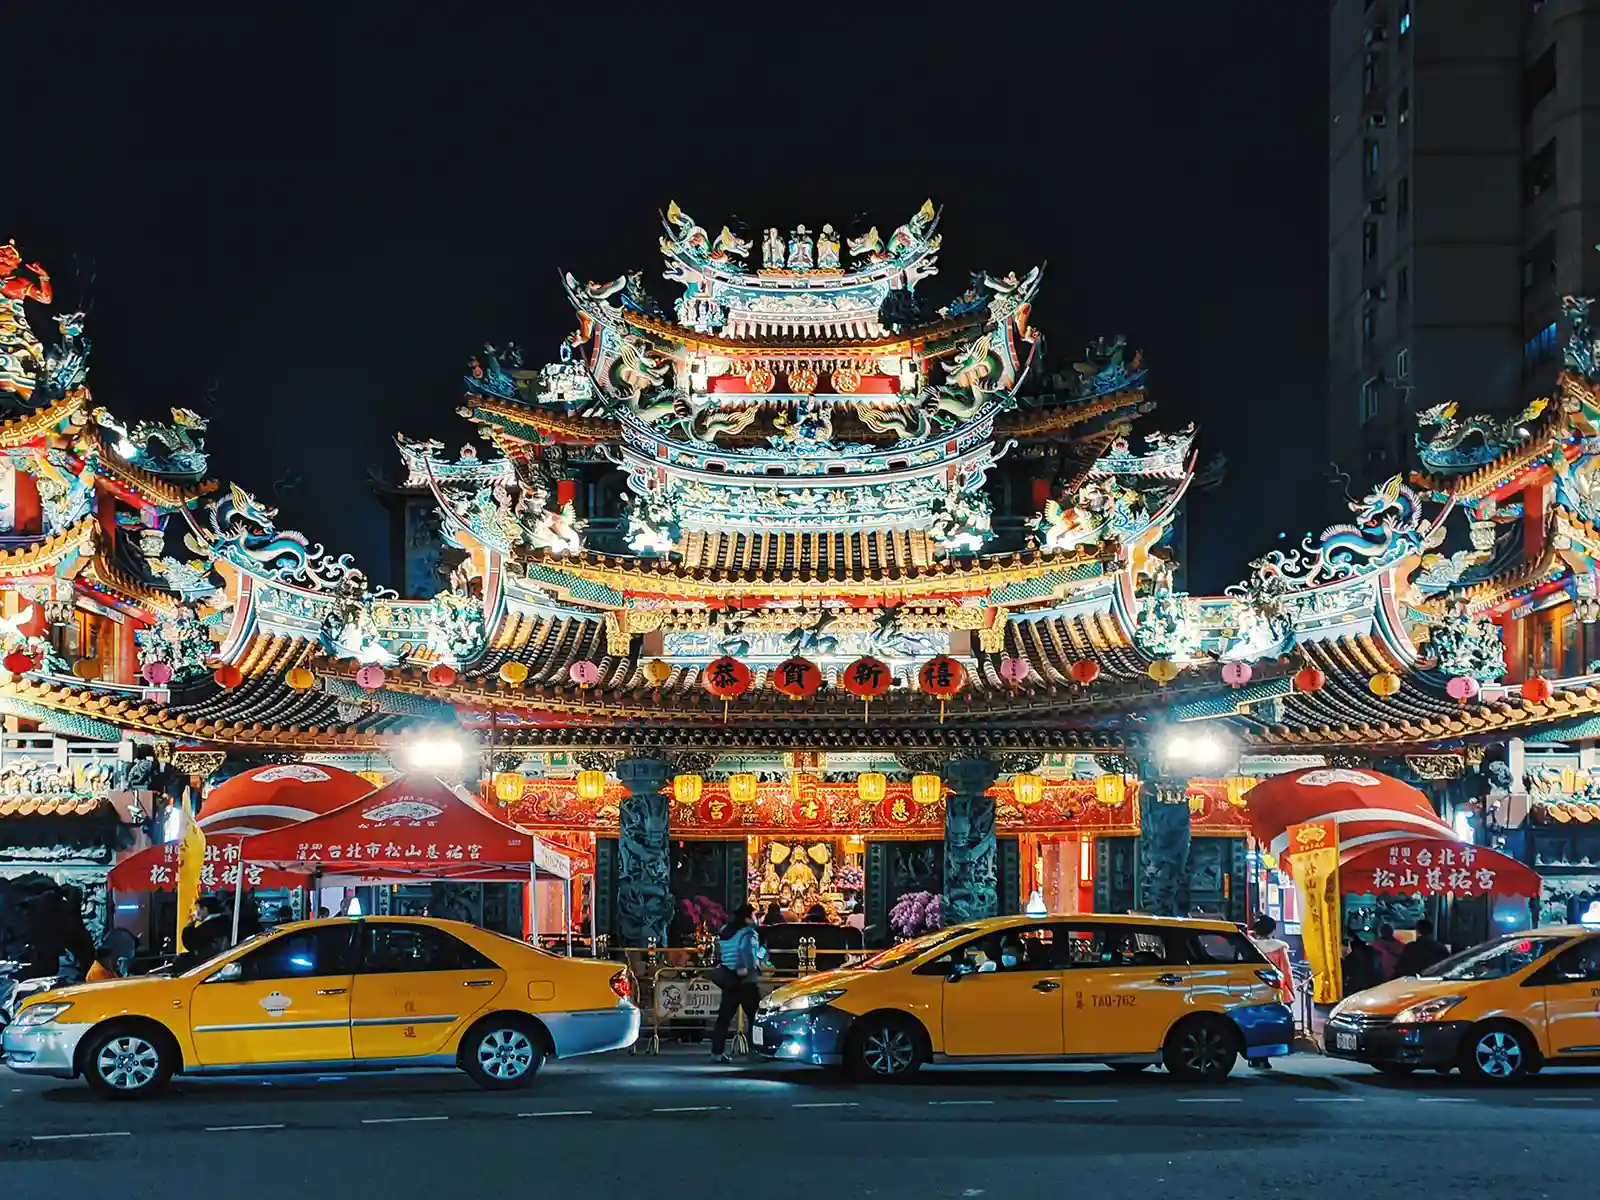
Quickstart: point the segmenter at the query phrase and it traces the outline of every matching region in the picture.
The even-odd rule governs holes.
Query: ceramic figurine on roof
[[[1416,420],[1419,430],[1415,435],[1419,458],[1428,469],[1442,472],[1463,471],[1492,462],[1518,443],[1530,436],[1529,425],[1543,413],[1549,404],[1548,399],[1540,398],[1529,403],[1519,414],[1501,421],[1485,416],[1457,419],[1458,405],[1453,401],[1436,405],[1418,412]]]
[[[203,441],[209,423],[192,410],[171,408],[172,423],[160,423],[142,420],[129,429],[103,408],[96,408],[91,415],[98,425],[111,435],[111,451],[133,466],[157,475],[186,480],[200,480],[205,476],[208,463]]]
[[[40,383],[45,366],[45,350],[31,329],[25,309],[25,302],[31,300],[43,304],[51,304],[53,297],[50,275],[37,263],[22,267],[22,258],[13,241],[0,246],[0,401],[11,406],[25,406]],[[23,269],[32,274],[34,279],[20,273]]]

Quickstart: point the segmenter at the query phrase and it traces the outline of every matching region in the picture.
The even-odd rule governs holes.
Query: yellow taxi
[[[1422,1067],[1448,1072],[1457,1067],[1470,1079],[1503,1084],[1537,1072],[1544,1065],[1600,1065],[1600,933],[1582,926],[1547,927],[1497,938],[1439,962],[1422,977],[1405,977],[1353,995],[1334,1007],[1324,1031],[1324,1052],[1331,1056],[1365,1062],[1387,1074],[1403,1077]]]
[[[291,924],[243,943],[180,974],[155,975],[57,988],[30,998],[3,1033],[3,1059],[14,1071],[71,1078],[81,1074],[98,1093],[115,1098],[138,1098],[158,1091],[173,1074],[192,1075],[455,1066],[489,1089],[529,1084],[547,1057],[562,1058],[626,1047],[636,1040],[640,1022],[631,975],[613,963],[555,957],[513,939],[458,922],[415,918],[335,919]]]
[[[1131,1073],[1160,1062],[1176,1077],[1217,1080],[1227,1075],[1241,1052],[1252,1058],[1287,1055],[1293,1039],[1292,1012],[1280,999],[1278,974],[1237,927],[1223,922],[1146,916],[1085,914],[1051,917],[1012,916],[964,923],[895,946],[852,968],[820,973],[780,988],[763,1000],[751,1036],[754,1049],[766,1058],[847,1067],[861,1078],[886,1079],[909,1074],[926,1062],[1019,1061],[1100,1062]]]

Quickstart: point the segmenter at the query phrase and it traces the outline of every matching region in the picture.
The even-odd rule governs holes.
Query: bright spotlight
[[[130,460],[137,455],[137,447],[129,440],[124,438],[117,441],[114,446],[114,450],[120,457]]]
[[[1215,739],[1207,737],[1198,739],[1190,746],[1190,757],[1196,762],[1203,765],[1210,765],[1219,761],[1221,757],[1221,748]]]
[[[410,766],[416,770],[433,771],[451,770],[460,766],[463,760],[463,750],[459,742],[448,738],[418,740],[407,747],[407,755]]]
[[[1191,745],[1188,739],[1182,736],[1173,736],[1166,744],[1166,749],[1169,757],[1175,759],[1183,759],[1189,757],[1191,753]]]

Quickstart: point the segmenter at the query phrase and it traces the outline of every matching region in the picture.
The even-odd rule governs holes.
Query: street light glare
[[[407,750],[408,759],[411,766],[419,770],[444,770],[459,767],[463,760],[463,751],[459,742],[448,738],[426,739],[411,744]]]
[[[1188,757],[1191,752],[1189,740],[1181,736],[1174,736],[1168,741],[1167,746],[1169,756],[1175,759],[1182,759]]]
[[[1209,765],[1218,761],[1221,756],[1221,748],[1215,740],[1210,738],[1201,738],[1194,743],[1191,749],[1191,756],[1197,763]]]

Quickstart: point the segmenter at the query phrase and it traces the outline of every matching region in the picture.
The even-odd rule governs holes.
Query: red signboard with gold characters
[[[740,805],[731,798],[726,781],[706,780],[688,805],[672,801],[670,821],[673,836],[725,837],[740,834],[778,834],[800,830],[819,835],[836,834],[943,837],[944,813],[943,803],[918,804],[909,781],[889,781],[881,799],[865,800],[855,781],[826,781],[804,774],[785,780],[758,783],[754,803]],[[996,828],[1002,833],[1088,830],[1099,834],[1130,834],[1138,832],[1138,787],[1105,789],[1098,780],[1046,780],[1041,802],[1024,807],[1013,803],[1009,780],[990,789],[997,806]],[[624,790],[613,780],[597,800],[580,800],[573,780],[529,780],[520,799],[509,804],[507,816],[517,824],[531,829],[615,830]],[[1191,822],[1196,835],[1243,835],[1244,812],[1229,801],[1225,783],[1197,781],[1190,789]]]

